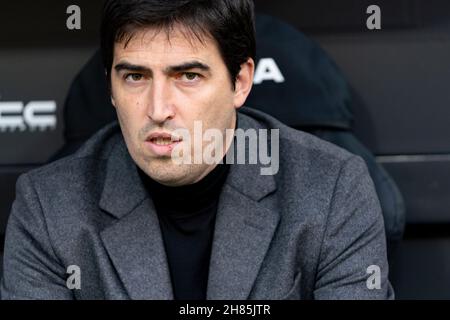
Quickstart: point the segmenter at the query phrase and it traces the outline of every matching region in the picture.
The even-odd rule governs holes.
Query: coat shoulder
[[[321,164],[321,161],[317,162],[317,160],[326,160],[331,163],[343,163],[355,155],[346,150],[331,143],[306,132],[289,127],[270,115],[251,108],[246,107],[240,112],[245,117],[251,118],[255,122],[254,127],[270,129],[279,129],[280,155],[284,162],[288,162],[291,165],[296,163],[302,166],[308,165]],[[305,157],[315,161],[305,163]]]
[[[114,146],[123,139],[120,132],[120,128],[117,122],[113,122],[100,130],[84,143],[75,153],[39,167],[29,171],[22,175],[26,175],[33,181],[45,182],[51,180],[57,185],[58,180],[64,180],[69,177],[81,179],[84,176],[92,175],[104,166]],[[97,167],[94,173],[93,166]]]

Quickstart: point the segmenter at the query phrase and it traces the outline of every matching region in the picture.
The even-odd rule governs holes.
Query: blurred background
[[[256,12],[276,17],[276,22],[263,15],[258,24],[258,59],[272,59],[285,81],[267,80],[253,91],[248,103],[272,114],[293,127],[313,133],[363,155],[370,166],[382,202],[386,223],[391,223],[392,239],[389,250],[390,278],[399,299],[450,299],[450,0],[380,0],[376,1],[354,0],[255,0]],[[114,118],[113,111],[104,105],[105,113],[101,115],[95,110],[78,112],[72,99],[67,99],[73,81],[82,69],[101,71],[94,55],[99,47],[99,22],[103,1],[72,0],[40,1],[3,0],[0,5],[0,246],[3,249],[3,237],[10,208],[15,196],[15,181],[20,174],[65,154],[61,152],[77,134],[68,123],[79,116],[84,121],[95,124],[90,127],[91,132]],[[375,4],[381,8],[381,30],[369,30],[366,25],[368,7]],[[81,30],[67,30],[66,23],[69,16],[66,11],[71,4],[81,8]],[[260,94],[265,85],[273,91],[274,102],[287,94],[290,103],[269,106],[270,99]],[[79,101],[93,101],[82,96],[97,93],[77,91]],[[79,142],[92,133],[79,128],[83,135]],[[277,21],[283,21],[289,25],[279,25]],[[78,77],[75,85],[86,77]],[[280,39],[275,26],[280,27]],[[300,96],[293,94],[298,89]]]

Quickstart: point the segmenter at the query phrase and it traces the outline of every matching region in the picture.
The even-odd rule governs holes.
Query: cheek
[[[144,93],[142,89],[138,90],[135,88],[127,88],[124,84],[122,80],[117,76],[113,77],[111,82],[112,90],[112,94],[114,99],[116,103],[116,108],[119,108],[125,111],[130,108],[136,108],[140,103],[140,101]]]
[[[223,89],[216,91],[210,98],[209,103],[210,107],[208,111],[208,117],[210,120],[212,125],[214,124],[223,126],[224,124],[235,111],[233,103],[233,95],[231,90],[226,87],[222,87]]]
[[[224,83],[222,81],[218,83],[212,83],[193,93],[191,97],[192,104],[194,105],[198,115],[209,115],[213,118],[216,118],[217,116],[225,114],[229,112],[233,109],[233,94],[230,88],[228,87],[229,83]]]
[[[128,99],[120,97],[116,99],[116,109],[117,115],[122,127],[126,128],[128,131],[132,131],[139,123],[137,110],[138,102],[131,100],[133,99]]]
[[[212,106],[211,111],[208,115],[210,128],[216,128],[222,130],[229,128],[233,126],[232,121],[235,110],[233,102],[233,95],[230,89],[228,90],[224,90],[218,93],[214,98],[212,102]]]
[[[130,121],[133,123],[137,121],[137,119],[145,117],[146,113],[144,108],[145,104],[143,100],[144,94],[138,93],[129,92],[119,88],[114,91],[114,98],[118,117],[122,118],[123,121]]]
[[[146,122],[146,117],[145,110],[141,107],[144,105],[141,100],[137,97],[133,95],[125,94],[121,93],[115,95],[116,109],[117,117],[121,127],[124,136],[129,146],[134,146],[134,148],[139,148],[139,133],[141,129],[145,126]]]

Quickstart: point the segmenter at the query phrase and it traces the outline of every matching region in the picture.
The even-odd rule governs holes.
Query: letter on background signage
[[[261,58],[256,67],[254,78],[254,84],[260,84],[264,81],[273,81],[277,83],[284,83],[285,79],[275,61],[273,58]]]

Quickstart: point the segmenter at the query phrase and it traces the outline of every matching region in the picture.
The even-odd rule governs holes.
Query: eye
[[[133,82],[137,82],[141,80],[142,80],[143,76],[142,74],[134,73],[129,73],[131,74],[126,74],[125,76],[125,80],[128,81]]]
[[[197,73],[191,72],[186,72],[182,74],[182,77],[189,82],[192,82],[196,80],[201,77],[201,75]]]

